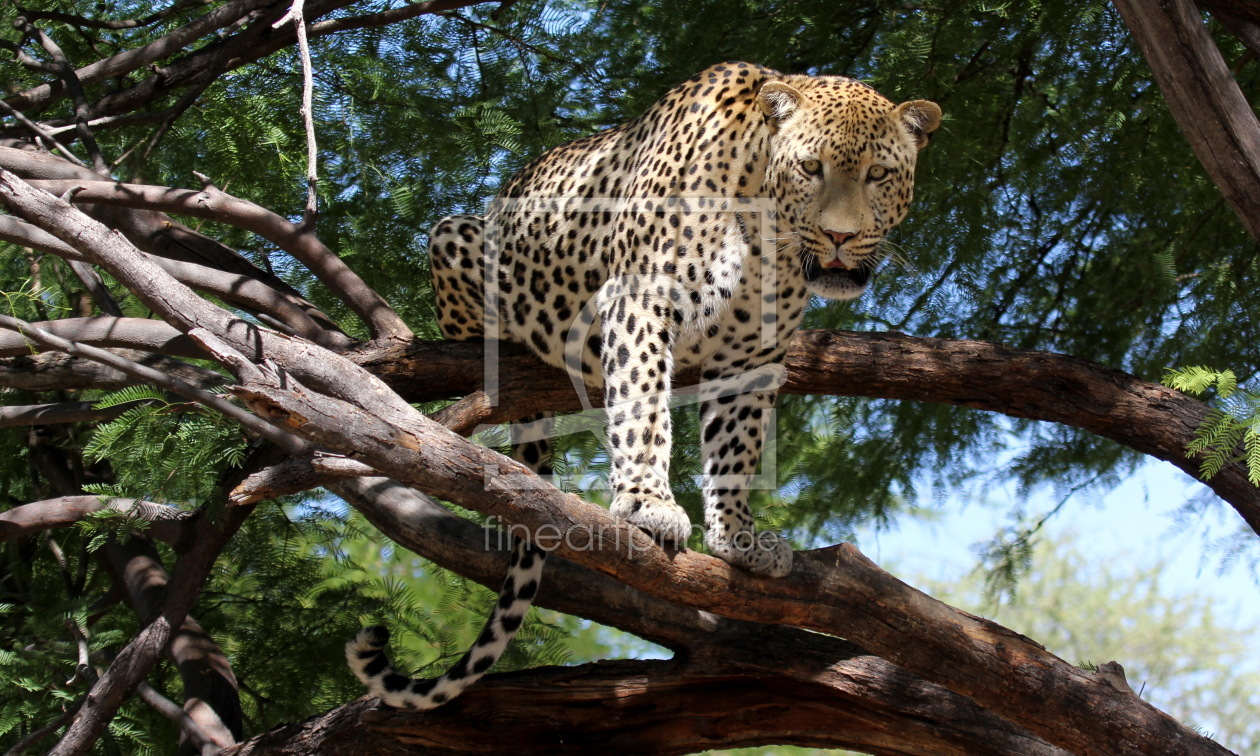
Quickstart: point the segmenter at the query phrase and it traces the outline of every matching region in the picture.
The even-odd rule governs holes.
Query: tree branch
[[[59,352],[25,355],[0,359],[0,388],[29,391],[60,391],[86,389],[113,390],[142,383],[128,374],[99,363]],[[225,376],[212,370],[167,357],[134,350],[119,349],[113,352],[126,360],[147,366],[207,390],[225,384]]]
[[[305,312],[320,327],[313,331],[302,329],[299,322],[293,327],[302,335],[317,343],[335,348],[344,348],[350,341],[332,319],[308,302],[292,287],[276,276],[254,265],[232,249],[194,231],[166,214],[149,210],[90,206],[82,209],[95,219],[121,231],[137,247],[158,257],[202,265],[230,274],[264,283]],[[2,145],[7,140],[0,140],[0,166],[28,179],[69,180],[100,180],[95,174],[49,155],[31,150],[28,145],[18,148]]]
[[[884,573],[849,545],[798,554],[793,575],[774,581],[753,577],[710,557],[690,552],[667,554],[641,532],[606,511],[545,485],[523,466],[468,442],[428,420],[381,419],[348,404],[314,394],[266,369],[242,375],[244,386],[235,392],[253,409],[336,451],[350,451],[383,473],[463,506],[524,526],[538,544],[580,564],[666,600],[744,620],[777,623],[849,638],[909,671],[967,697],[998,714],[1021,723],[1048,742],[1080,754],[1222,754],[1227,752],[1100,677],[1066,664],[1027,639],[997,625],[946,606]],[[547,543],[539,539],[547,532],[566,534]],[[1081,711],[1092,711],[1088,723],[1079,718]]]
[[[95,409],[95,402],[68,402],[34,405],[18,405],[0,406],[0,427],[73,423],[103,422],[111,420],[134,408],[153,404],[155,400],[138,400],[119,404],[103,409]]]
[[[225,223],[255,233],[288,252],[305,265],[368,326],[374,336],[400,340],[411,338],[411,332],[388,304],[317,237],[312,228],[297,225],[279,215],[248,201],[231,196],[208,183],[201,191],[100,181],[31,180],[31,185],[57,195],[73,191],[76,202],[171,212]]]
[[[103,59],[75,71],[76,76],[85,86],[137,70],[180,51],[196,40],[214,31],[228,26],[274,0],[234,0],[211,11],[203,16],[163,37],[138,48]],[[6,102],[14,108],[25,111],[37,110],[53,102],[66,94],[64,81],[41,85],[7,98]]]
[[[122,513],[131,521],[144,524],[148,533],[168,543],[175,543],[187,533],[187,526],[194,514],[154,502],[131,499],[90,495],[73,495],[24,504],[0,513],[0,543],[46,530],[75,524],[98,512],[109,511]]]
[[[1260,239],[1260,123],[1206,29],[1201,14],[1191,0],[1113,0],[1145,56],[1169,109],[1204,167],[1254,239]]]

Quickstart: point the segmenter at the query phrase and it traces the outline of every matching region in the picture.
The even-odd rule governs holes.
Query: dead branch
[[[194,515],[160,503],[131,499],[90,495],[70,495],[21,505],[0,513],[0,542],[55,528],[73,525],[96,513],[107,511],[123,514],[130,521],[146,528],[146,532],[168,543],[175,543],[186,534],[186,527]]]
[[[197,264],[230,274],[263,283],[304,311],[318,326],[316,331],[298,330],[301,335],[317,343],[335,348],[343,348],[349,340],[332,319],[301,297],[298,292],[278,277],[254,265],[232,249],[189,228],[164,213],[138,209],[89,206],[82,209],[91,216],[122,232],[139,249],[158,257]],[[28,179],[71,180],[99,180],[95,174],[12,140],[0,140],[0,167]]]
[[[95,409],[95,402],[67,402],[33,405],[10,405],[0,407],[0,427],[35,425],[49,425],[67,423],[107,422],[134,408],[153,404],[155,400],[139,400],[119,404],[103,409]]]
[[[218,221],[255,233],[288,252],[301,262],[353,311],[363,320],[375,337],[404,340],[411,337],[411,332],[387,303],[337,256],[322,243],[311,228],[294,224],[283,217],[251,202],[234,197],[208,183],[201,191],[100,181],[31,180],[32,186],[60,195],[73,190],[76,202],[161,211]]]

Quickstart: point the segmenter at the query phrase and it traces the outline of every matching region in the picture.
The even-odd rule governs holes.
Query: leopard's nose
[[[850,232],[830,230],[826,230],[825,232],[833,241],[838,248],[850,239],[856,236],[856,233]]]

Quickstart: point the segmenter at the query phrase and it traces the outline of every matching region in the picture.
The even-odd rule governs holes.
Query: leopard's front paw
[[[793,551],[788,541],[776,533],[768,531],[741,530],[723,534],[711,529],[706,535],[706,542],[712,554],[733,565],[757,574],[773,578],[783,577],[790,573],[793,560]]]
[[[681,546],[685,545],[690,534],[691,524],[686,512],[672,501],[648,494],[619,494],[614,498],[611,508],[612,513],[645,531],[659,542]]]

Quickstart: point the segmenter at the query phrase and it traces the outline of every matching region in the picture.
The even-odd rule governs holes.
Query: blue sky
[[[1260,628],[1260,587],[1248,566],[1248,556],[1257,554],[1254,547],[1223,570],[1221,550],[1213,545],[1246,526],[1234,510],[1221,502],[1187,522],[1176,516],[1190,498],[1203,495],[1208,489],[1168,463],[1150,460],[1114,491],[1093,498],[1082,496],[1068,504],[1046,527],[1052,536],[1070,532],[1081,551],[1098,555],[1101,564],[1120,558],[1146,565],[1164,562],[1163,582],[1171,591],[1216,596],[1223,621],[1240,628]],[[859,532],[858,545],[866,555],[904,579],[926,574],[939,579],[960,576],[974,569],[979,559],[973,547],[993,537],[1008,520],[1007,510],[1013,498],[991,490],[984,504],[949,498],[931,518],[902,517],[894,530]],[[1048,512],[1057,502],[1047,495],[1033,495],[1026,506],[1030,513]]]

